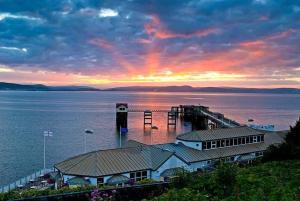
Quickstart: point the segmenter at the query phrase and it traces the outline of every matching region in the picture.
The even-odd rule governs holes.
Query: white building
[[[196,171],[210,166],[217,160],[221,158],[228,162],[248,162],[262,156],[264,152],[270,144],[280,143],[284,140],[275,133],[265,133],[246,127],[238,127],[234,128],[216,129],[210,130],[194,131],[177,136],[176,143],[172,143],[153,145],[148,145],[133,141],[128,141],[127,145],[123,148],[96,151],[73,157],[53,166],[60,172],[63,177],[64,182],[72,181],[77,177],[85,179],[91,184],[95,185],[100,184],[122,184],[130,181],[139,181],[148,178],[156,180],[162,180],[174,173],[176,169],[182,168],[188,171]]]

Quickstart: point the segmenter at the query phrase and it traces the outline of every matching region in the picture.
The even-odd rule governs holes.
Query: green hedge
[[[247,201],[291,201],[300,200],[300,160],[293,160],[291,161],[270,162],[251,167],[241,168],[227,164],[218,167],[216,171],[209,173],[205,173],[201,175],[190,174],[183,178],[180,182],[185,184],[185,187],[174,184],[172,188],[166,193],[158,197],[155,197],[149,200],[157,201],[190,200],[223,200],[228,201],[232,200]],[[197,198],[193,198],[194,195]]]
[[[89,191],[95,189],[95,186],[90,186],[86,187],[68,188],[67,187],[56,190],[46,189],[48,190],[39,190],[35,189],[25,190],[16,190],[5,193],[0,193],[0,201],[2,201],[14,199],[33,198],[40,196],[53,195],[57,195],[67,193],[76,192]]]

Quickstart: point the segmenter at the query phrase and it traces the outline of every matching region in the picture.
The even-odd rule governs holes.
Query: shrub
[[[285,138],[285,142],[279,145],[271,145],[267,150],[264,155],[263,160],[264,162],[268,161],[281,160],[300,159],[300,117],[293,128],[291,125],[290,130]]]

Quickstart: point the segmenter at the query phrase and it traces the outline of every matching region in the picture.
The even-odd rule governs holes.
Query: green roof
[[[133,147],[119,148],[117,149],[101,150],[88,153],[73,157],[57,164],[55,166],[58,170],[65,174],[71,175],[86,176],[97,177],[101,176],[117,174],[134,171],[151,169],[155,170],[161,166],[167,159],[171,157],[174,153],[157,148],[153,146],[137,146]]]
[[[132,140],[128,141],[124,148],[101,150],[88,153],[73,157],[55,165],[56,168],[64,174],[70,175],[81,176],[100,177],[98,176],[113,175],[142,170],[156,170],[167,160],[173,155],[174,155],[183,161],[188,164],[195,162],[213,159],[250,153],[266,150],[269,145],[283,142],[283,138],[275,132],[269,132],[265,134],[264,142],[243,145],[228,147],[206,150],[199,150],[191,148],[180,143],[178,144],[173,143],[153,145],[148,145]],[[252,129],[248,130],[246,127],[241,127],[237,130],[252,134],[261,134]]]
[[[227,128],[222,128],[206,130],[202,130],[194,131],[182,134],[177,136],[177,140],[187,141],[191,141],[195,142],[212,140],[230,138],[245,136],[246,136],[265,134],[260,131],[255,130],[245,126],[241,127]]]
[[[282,143],[284,139],[275,132],[273,133],[266,133],[264,138],[264,142],[249,144],[235,146],[220,148],[205,150],[199,150],[191,148],[180,143],[178,144],[173,143],[165,144],[161,144],[155,145],[156,147],[174,152],[177,157],[180,158],[187,163],[191,163],[201,161],[218,158],[222,158],[224,157],[237,155],[251,153],[259,151],[263,151],[267,149],[269,145],[273,144]]]

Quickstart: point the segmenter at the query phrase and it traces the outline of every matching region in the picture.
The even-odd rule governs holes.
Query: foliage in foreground
[[[16,190],[4,193],[0,193],[0,201],[10,200],[11,199],[15,199],[32,198],[41,196],[54,195],[67,193],[76,192],[89,191],[95,189],[95,186],[89,186],[87,187],[68,188],[63,188],[56,190],[49,189],[43,190],[34,189],[24,190]]]
[[[218,170],[211,173],[205,173],[201,175],[196,175],[192,173],[183,178],[185,184],[189,184],[184,187],[176,184],[167,192],[160,196],[150,199],[154,201],[183,201],[187,200],[191,201],[196,200],[202,201],[209,200],[223,200],[227,201],[231,200],[256,201],[269,201],[276,200],[289,201],[300,200],[300,160],[294,160],[292,161],[270,162],[252,167],[244,168],[237,168],[236,166],[228,164],[223,164],[216,169]]]
[[[263,161],[285,160],[287,160],[300,159],[300,117],[299,119],[296,123],[295,126],[291,126],[289,131],[285,138],[285,142],[279,145],[271,145],[265,153],[263,159]]]

